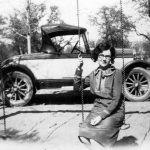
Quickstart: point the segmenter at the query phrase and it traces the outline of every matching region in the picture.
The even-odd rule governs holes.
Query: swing
[[[3,132],[0,137],[1,138],[5,140],[6,139],[9,137],[11,137],[7,135],[6,130],[6,121],[5,108],[5,100],[4,93],[3,88],[4,90],[3,77],[1,65],[2,63],[2,59],[0,56],[0,76],[1,84],[0,82],[1,86],[0,84],[1,92],[0,90],[1,94],[0,92],[2,100],[3,115],[3,120],[4,128]]]
[[[122,53],[123,67],[123,84],[125,80],[125,70],[124,65],[125,67],[124,58],[124,47],[123,34],[123,11],[122,4],[122,0],[120,0],[120,4],[121,16],[121,27],[122,41]],[[121,128],[121,130],[126,130],[126,129],[130,128],[130,124],[126,124],[125,120],[124,118],[124,123]],[[125,108],[125,97],[124,94],[125,96],[124,92],[125,94],[124,86],[122,86],[123,88],[123,100],[124,110]]]
[[[122,73],[123,75],[123,84],[125,80],[125,70],[124,65],[125,67],[124,60],[124,50],[123,35],[123,13],[122,4],[122,0],[120,0],[120,5],[121,15],[121,19],[120,17],[121,21],[121,26],[122,42],[122,53],[123,69]],[[81,94],[80,92],[81,96],[81,106],[82,118],[82,122],[80,123],[81,125],[84,121],[84,101],[83,88],[82,75],[81,78]],[[130,124],[127,124],[125,121],[125,117],[123,123],[123,124],[120,129],[122,130],[126,130],[126,129],[130,128]],[[78,25],[78,29],[79,27],[79,5],[78,0],[77,1],[77,11]],[[125,101],[124,90],[124,86],[121,87],[123,87],[122,92],[123,90],[123,106],[125,110]],[[79,48],[80,46],[80,30],[79,32]],[[83,142],[80,137],[78,137],[81,142],[83,143]],[[86,140],[90,143],[89,139]],[[81,55],[81,54],[82,53],[78,54]]]

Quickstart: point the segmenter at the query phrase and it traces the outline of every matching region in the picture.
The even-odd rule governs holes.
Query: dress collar
[[[106,70],[104,70],[100,67],[98,67],[94,72],[95,77],[99,72],[101,72],[101,76],[104,78],[105,77],[111,76],[115,71],[116,70],[114,66],[110,65]]]

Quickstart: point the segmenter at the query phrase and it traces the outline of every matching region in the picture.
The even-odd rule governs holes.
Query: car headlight
[[[19,57],[15,57],[15,55],[12,59],[12,63],[14,64],[18,64],[19,62]]]
[[[9,58],[7,59],[2,62],[2,66],[5,67],[10,66],[8,65],[13,65],[18,64],[20,59],[18,58],[20,57],[15,56],[11,58]]]

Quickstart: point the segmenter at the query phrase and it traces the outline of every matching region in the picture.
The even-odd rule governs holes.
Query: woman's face
[[[111,60],[111,55],[110,50],[106,50],[101,53],[99,53],[98,60],[97,60],[99,65],[103,67],[106,67],[110,64]]]

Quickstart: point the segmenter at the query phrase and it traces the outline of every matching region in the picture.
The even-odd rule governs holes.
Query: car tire
[[[150,95],[150,76],[147,70],[143,68],[139,67],[133,69],[132,70],[128,75],[125,80],[124,85],[124,94],[126,98],[130,101],[138,102],[140,101],[144,101],[148,100],[148,99]]]
[[[4,78],[4,90],[5,102],[7,106],[13,106],[15,107],[19,106],[23,106],[27,105],[32,98],[34,93],[33,90],[33,84],[31,78],[26,74],[22,72],[18,71],[14,71],[12,72],[7,72]]]

